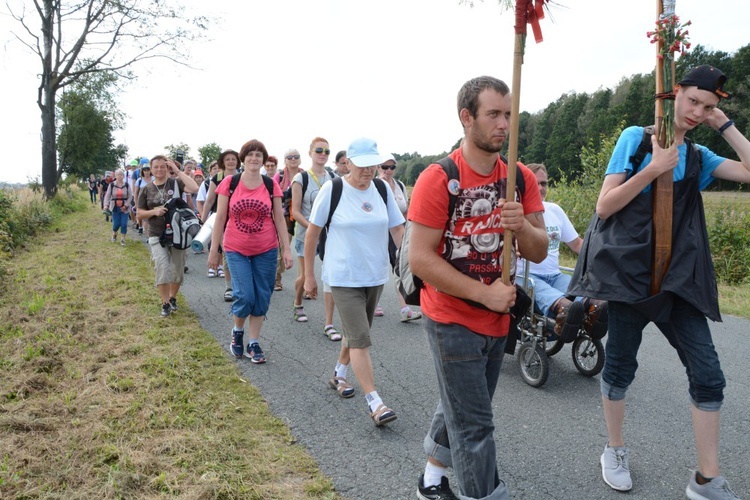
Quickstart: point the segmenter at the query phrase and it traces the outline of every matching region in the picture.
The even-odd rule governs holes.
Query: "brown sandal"
[[[374,412],[370,413],[371,418],[372,418],[376,426],[380,426],[390,422],[396,419],[397,417],[394,411],[381,403]]]
[[[346,382],[346,378],[335,376],[334,378],[330,379],[328,383],[331,388],[337,391],[340,397],[345,398],[350,398],[354,396],[354,388]]]

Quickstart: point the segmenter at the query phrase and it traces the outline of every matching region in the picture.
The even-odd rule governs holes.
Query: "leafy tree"
[[[20,25],[21,31],[13,35],[41,61],[40,82],[37,95],[37,103],[41,112],[42,162],[42,182],[47,200],[55,196],[62,171],[57,170],[56,123],[58,91],[87,75],[94,73],[113,73],[125,78],[134,78],[127,68],[140,61],[153,58],[163,58],[182,64],[187,57],[185,44],[201,36],[208,21],[204,18],[187,18],[182,7],[170,4],[169,0],[148,2],[136,0],[33,0],[33,9],[27,9],[28,2],[9,0],[7,5],[11,15]]]
[[[202,147],[198,148],[198,153],[200,157],[200,163],[206,167],[213,161],[218,160],[219,157],[222,151],[222,149],[217,143],[213,142],[214,143],[207,144]]]
[[[580,160],[578,156],[585,140],[578,128],[578,120],[589,98],[587,94],[574,94],[564,96],[559,100],[560,105],[547,145],[545,159],[550,177],[556,177],[558,172],[564,169],[570,177],[580,171]]]
[[[93,73],[84,76],[69,86],[58,102],[58,116],[60,120],[59,132],[56,142],[59,162],[58,171],[82,178],[88,177],[89,173],[99,173],[116,168],[121,162],[121,151],[114,145],[113,131],[122,127],[123,117],[116,104],[110,88],[116,83],[117,77],[111,73]]]

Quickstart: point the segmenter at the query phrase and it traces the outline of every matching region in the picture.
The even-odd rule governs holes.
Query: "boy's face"
[[[704,122],[709,115],[719,103],[719,97],[712,92],[699,89],[696,87],[681,87],[678,91],[675,98],[675,125],[684,130],[691,130]]]

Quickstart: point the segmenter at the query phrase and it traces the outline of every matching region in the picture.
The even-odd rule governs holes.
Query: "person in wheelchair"
[[[543,164],[535,163],[526,165],[536,176],[544,207],[544,218],[549,240],[547,258],[539,264],[530,263],[528,276],[534,288],[535,309],[545,316],[555,319],[555,332],[565,344],[571,342],[577,337],[582,327],[587,334],[595,339],[600,339],[607,333],[607,302],[587,297],[577,301],[565,295],[571,279],[569,274],[561,272],[559,265],[559,244],[563,242],[578,255],[582,246],[583,241],[565,213],[559,205],[545,201],[548,187],[548,176],[546,168]],[[519,258],[516,282],[523,285],[526,261]]]

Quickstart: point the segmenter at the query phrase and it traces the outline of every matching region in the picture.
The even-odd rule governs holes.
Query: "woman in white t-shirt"
[[[375,141],[365,138],[353,141],[347,151],[350,173],[345,177],[323,184],[313,204],[308,223],[304,246],[305,259],[310,263],[314,259],[319,236],[328,219],[334,185],[341,188],[341,196],[333,214],[329,226],[321,280],[329,285],[339,311],[343,332],[343,340],[333,378],[328,385],[344,398],[352,397],[355,389],[346,382],[347,367],[350,362],[368,404],[372,421],[379,426],[396,419],[396,413],[385,405],[375,389],[374,377],[369,350],[371,345],[370,330],[378,301],[390,274],[388,251],[388,232],[399,247],[404,231],[404,218],[389,187],[381,179],[375,179],[379,166],[387,157],[379,153]],[[317,295],[318,289],[313,266],[306,266],[304,288],[314,299]],[[381,195],[381,191],[385,192],[387,203]]]

